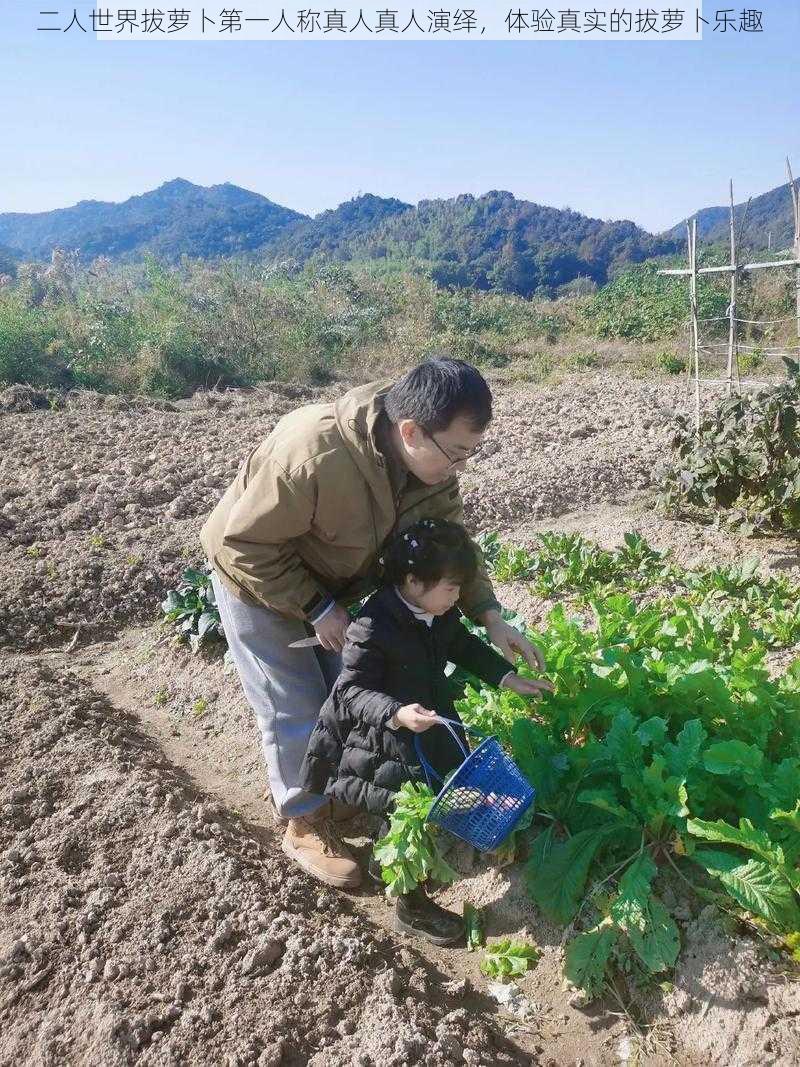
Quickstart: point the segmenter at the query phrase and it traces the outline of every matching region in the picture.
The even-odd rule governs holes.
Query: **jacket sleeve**
[[[492,647],[468,631],[460,622],[454,629],[454,634],[448,649],[448,657],[453,662],[474,674],[489,685],[496,687],[509,672],[515,672],[514,666]]]
[[[478,562],[478,570],[473,581],[463,586],[458,607],[471,619],[478,622],[478,616],[490,609],[501,609],[485,565],[483,555],[478,545],[473,541],[473,546]],[[452,478],[452,487],[435,498],[437,506],[434,515],[432,510],[431,517],[440,517],[464,526],[464,508],[457,480]]]
[[[227,520],[221,546],[214,562],[254,598],[280,613],[299,618],[316,618],[331,600],[329,593],[313,576],[293,547],[292,540],[309,531],[315,508],[315,487],[312,479],[302,472],[291,475],[271,458],[253,472],[245,490],[233,506]]]
[[[342,671],[336,684],[341,708],[353,719],[381,729],[403,704],[382,691],[386,673],[385,662],[385,653],[377,636],[374,622],[368,618],[359,618],[352,622],[348,628],[342,658]]]

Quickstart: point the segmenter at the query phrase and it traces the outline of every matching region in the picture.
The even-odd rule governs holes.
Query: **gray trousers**
[[[341,655],[318,648],[289,649],[289,643],[310,635],[304,623],[263,607],[248,605],[229,592],[212,570],[212,582],[228,646],[239,675],[245,695],[255,714],[260,731],[271,793],[279,813],[288,819],[310,814],[326,803],[324,799],[301,788],[298,777],[308,741],[322,706],[341,669]]]

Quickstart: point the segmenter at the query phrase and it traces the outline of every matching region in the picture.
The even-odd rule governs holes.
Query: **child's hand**
[[[395,714],[395,719],[398,725],[405,727],[416,733],[425,731],[436,724],[437,717],[435,712],[425,708],[416,702],[402,707]]]
[[[534,697],[541,697],[542,693],[546,691],[552,692],[554,688],[552,684],[548,681],[543,679],[533,679],[525,678],[511,672],[501,683],[501,687],[510,689],[523,696]]]

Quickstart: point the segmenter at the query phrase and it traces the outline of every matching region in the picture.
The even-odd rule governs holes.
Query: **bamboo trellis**
[[[700,382],[726,386],[726,395],[731,396],[735,385],[737,392],[741,389],[742,382],[739,363],[739,352],[753,350],[753,346],[742,345],[739,339],[739,324],[766,326],[788,320],[751,320],[737,318],[737,296],[739,279],[743,274],[765,269],[794,267],[796,302],[796,333],[800,340],[800,191],[795,184],[790,163],[787,157],[786,164],[794,217],[794,238],[791,258],[765,262],[739,263],[738,259],[741,241],[750,201],[745,207],[738,237],[736,233],[733,188],[732,180],[729,187],[730,209],[730,261],[728,265],[697,268],[697,218],[687,223],[688,269],[659,269],[658,275],[686,277],[689,282],[689,306],[690,358],[687,364],[687,396],[693,376],[694,382],[695,427],[700,428]],[[730,274],[730,299],[726,314],[721,320],[700,319],[698,311],[697,287],[700,274]],[[700,377],[700,350],[715,347],[727,349],[726,377],[722,379],[706,379]],[[709,345],[700,345],[700,321],[721,321],[728,320],[728,341]],[[800,350],[800,345],[795,348],[777,347],[766,350],[766,354],[786,354]]]

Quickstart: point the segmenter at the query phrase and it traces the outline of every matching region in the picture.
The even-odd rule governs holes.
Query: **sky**
[[[180,176],[203,186],[230,181],[311,216],[364,192],[408,201],[506,189],[518,197],[604,219],[630,219],[654,233],[664,230],[703,207],[726,203],[731,177],[737,202],[782,184],[787,153],[800,175],[799,69],[800,1],[762,0],[763,34],[707,34],[703,42],[355,42],[98,42],[90,35],[36,32],[40,9],[67,11],[63,0],[0,0],[0,101],[0,141],[6,155],[0,187],[0,213],[46,211],[88,199],[120,201]]]

